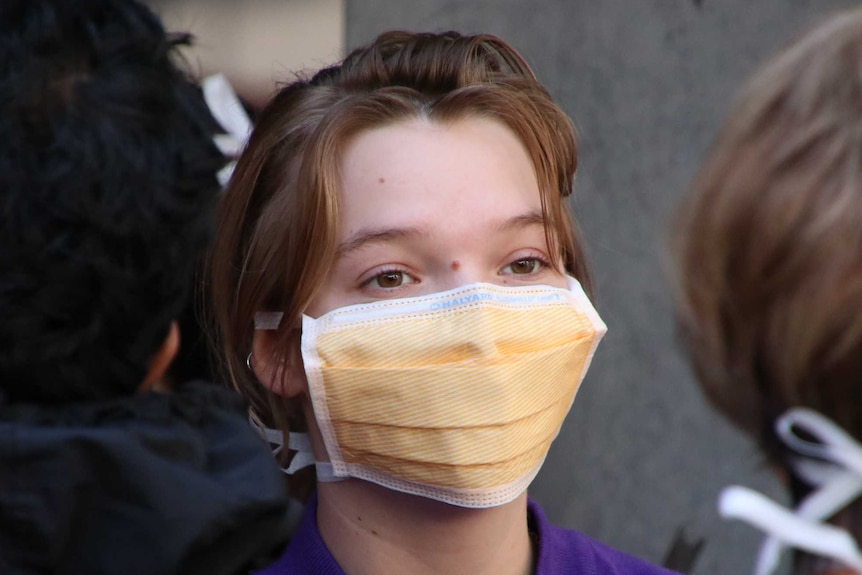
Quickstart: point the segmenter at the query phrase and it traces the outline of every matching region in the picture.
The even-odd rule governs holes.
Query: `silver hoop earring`
[[[252,365],[251,364],[252,356],[252,352],[250,352],[247,357],[246,360],[246,364],[249,371],[253,371]]]

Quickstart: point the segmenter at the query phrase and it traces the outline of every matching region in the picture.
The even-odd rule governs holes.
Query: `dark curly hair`
[[[151,10],[132,0],[4,0],[0,6],[0,299],[0,391],[8,400],[46,403],[107,398],[132,393],[145,377],[148,362],[168,333],[170,323],[187,303],[194,270],[211,236],[218,185],[216,175],[224,160],[211,141],[217,127],[196,86],[177,62],[176,47],[189,43],[189,35],[168,36]]]

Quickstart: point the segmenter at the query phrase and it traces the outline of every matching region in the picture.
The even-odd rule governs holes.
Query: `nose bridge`
[[[491,272],[480,264],[477,258],[470,259],[467,257],[452,257],[449,261],[443,271],[443,277],[441,283],[441,291],[458,288],[469,284],[481,282],[488,283],[496,283],[495,278],[496,274]]]
[[[503,218],[493,213],[479,213],[475,205],[447,206],[445,211],[435,214],[435,221],[439,224],[434,227],[435,257],[440,290],[447,290],[478,282],[491,283],[499,283],[496,266],[497,250],[493,244],[496,238],[493,232],[496,221]],[[461,198],[456,196],[455,203]]]

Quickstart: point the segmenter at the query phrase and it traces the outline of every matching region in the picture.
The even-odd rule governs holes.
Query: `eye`
[[[521,275],[526,275],[535,273],[541,270],[545,263],[541,258],[532,257],[521,258],[512,262],[503,268],[502,273],[506,274]]]
[[[377,274],[371,278],[367,283],[372,287],[384,289],[394,289],[408,284],[415,283],[415,279],[405,272],[398,270],[388,270]]]

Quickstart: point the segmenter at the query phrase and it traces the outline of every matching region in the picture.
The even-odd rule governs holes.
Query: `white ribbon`
[[[213,116],[225,131],[225,134],[219,134],[214,137],[215,143],[222,153],[231,160],[217,175],[220,183],[224,187],[230,179],[236,164],[235,158],[239,155],[246,143],[252,128],[252,124],[239,99],[226,78],[223,74],[217,74],[203,79],[202,86],[204,98]]]
[[[834,526],[822,523],[862,494],[862,446],[829,419],[808,408],[793,408],[776,421],[776,431],[780,439],[789,447],[806,458],[793,465],[800,475],[818,487],[801,502],[795,510],[789,510],[764,496],[745,487],[733,486],[724,489],[719,498],[719,512],[723,517],[743,520],[769,534],[760,549],[754,575],[770,575],[778,566],[780,555],[784,548],[791,547],[832,559],[862,572],[862,554],[852,535]],[[800,430],[813,437],[814,441],[802,437],[794,430]]]

